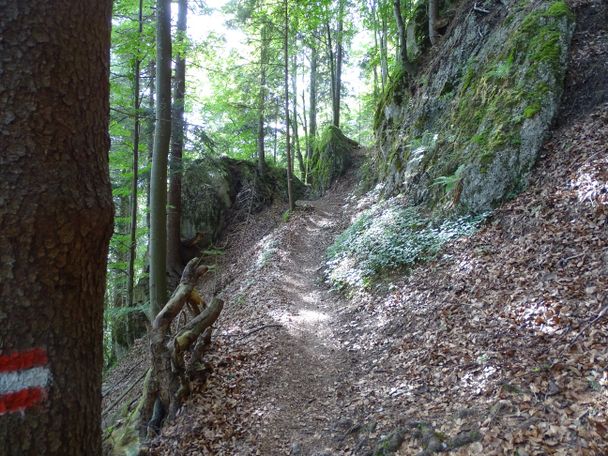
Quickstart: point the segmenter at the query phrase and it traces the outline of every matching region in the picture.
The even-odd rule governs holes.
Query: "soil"
[[[608,322],[608,153],[608,71],[608,5],[602,0],[571,1],[578,17],[562,110],[553,132],[547,140],[527,190],[495,211],[486,226],[473,236],[450,244],[436,259],[406,274],[396,274],[372,288],[346,296],[332,291],[324,281],[324,251],[359,212],[374,202],[374,196],[355,197],[356,169],[350,170],[321,200],[301,202],[286,223],[283,219],[284,203],[251,217],[227,234],[225,254],[218,259],[217,273],[200,284],[203,296],[218,294],[227,302],[214,335],[214,348],[205,360],[212,371],[206,381],[199,383],[173,423],[167,424],[151,446],[151,454],[190,455],[409,455],[448,451],[452,454],[608,454]]]

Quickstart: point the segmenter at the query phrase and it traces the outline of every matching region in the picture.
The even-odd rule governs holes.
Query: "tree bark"
[[[154,143],[152,163],[150,193],[150,289],[150,318],[153,319],[165,303],[167,298],[166,257],[167,233],[166,221],[167,187],[167,167],[171,128],[171,27],[170,0],[157,0],[156,75],[156,86],[157,92]]]
[[[171,141],[170,180],[168,198],[167,229],[168,236],[167,241],[167,269],[176,282],[179,280],[183,266],[183,259],[180,254],[181,248],[181,204],[182,182],[182,159],[184,144],[184,108],[186,73],[186,58],[181,52],[176,58],[175,71],[174,100],[173,109]],[[178,0],[177,40],[185,40],[187,31],[187,20],[188,0]]]
[[[0,453],[7,455],[101,455],[101,389],[103,304],[108,244],[112,231],[113,209],[108,167],[109,57],[111,0],[96,0],[40,2],[0,0],[0,249]],[[23,375],[12,375],[7,372],[24,372],[30,366],[35,384],[28,389]]]

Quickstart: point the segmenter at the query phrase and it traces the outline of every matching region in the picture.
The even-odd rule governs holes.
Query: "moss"
[[[541,106],[539,102],[534,102],[526,107],[524,110],[523,114],[524,118],[528,119],[533,117],[541,110]]]
[[[569,18],[572,22],[575,18],[575,16],[565,1],[559,0],[551,4],[544,14],[547,17],[561,17],[565,16]]]
[[[379,100],[375,111],[373,128],[377,133],[380,129],[385,118],[385,109],[390,103],[394,103],[400,105],[403,103],[404,99],[407,74],[404,69],[399,68],[392,77],[388,85],[385,89]]]
[[[342,174],[350,166],[352,151],[360,146],[355,142],[345,136],[340,129],[334,126],[328,126],[322,133],[319,139],[315,145],[311,162],[311,181],[313,192],[317,194],[323,194],[329,187],[335,178]]]

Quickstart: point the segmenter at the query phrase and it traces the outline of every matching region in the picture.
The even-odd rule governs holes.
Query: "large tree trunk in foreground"
[[[167,192],[167,167],[171,128],[171,30],[170,0],[157,0],[157,37],[156,41],[157,49],[156,87],[157,91],[155,130],[150,186],[150,246],[150,316],[152,321],[167,300],[166,253],[167,237],[166,216]]]
[[[101,453],[101,422],[102,317],[108,243],[112,232],[113,211],[108,168],[108,79],[111,1],[107,0],[37,2],[0,0],[0,248],[0,452],[4,455],[95,455]]]
[[[180,253],[181,249],[181,204],[182,182],[182,159],[184,144],[184,103],[185,97],[186,63],[185,56],[180,54],[176,59],[175,70],[174,104],[173,109],[171,140],[170,180],[168,201],[167,230],[168,235],[167,244],[167,269],[176,283],[182,271],[183,261]],[[187,12],[188,4],[187,0],[178,0],[178,15],[177,26],[178,40],[185,40],[187,28]]]

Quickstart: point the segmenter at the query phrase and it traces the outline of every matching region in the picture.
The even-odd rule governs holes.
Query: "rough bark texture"
[[[170,17],[170,0],[157,0],[157,52],[156,85],[157,92],[156,107],[156,118],[150,187],[150,316],[152,320],[167,300],[166,255],[167,230],[166,223],[167,185],[167,167],[171,127],[171,50]]]
[[[184,54],[180,54],[176,60],[175,68],[174,99],[172,123],[171,144],[170,179],[168,201],[167,228],[168,237],[167,242],[167,269],[177,282],[183,266],[183,260],[180,255],[181,239],[180,232],[181,209],[182,165],[182,156],[184,145],[184,107],[186,72],[186,62]],[[188,0],[178,0],[178,16],[177,25],[178,39],[184,39],[187,28],[187,18]]]
[[[52,376],[46,387],[46,396],[36,405],[21,412],[0,414],[0,452],[4,455],[95,455],[101,452],[100,394],[102,359],[102,316],[108,242],[111,234],[113,213],[108,170],[108,75],[111,1],[107,0],[59,1],[52,2],[0,0],[0,247],[0,355],[37,348],[47,353],[48,359],[44,364]]]

